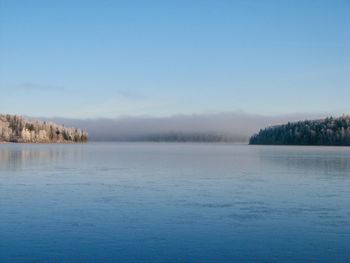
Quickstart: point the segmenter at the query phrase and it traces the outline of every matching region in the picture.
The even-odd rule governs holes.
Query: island
[[[33,143],[82,143],[87,142],[88,138],[87,132],[81,130],[81,129],[64,127],[64,125],[59,125],[52,122],[33,120],[27,119],[21,116],[15,115],[8,115],[0,115],[0,142]]]
[[[249,144],[254,145],[311,145],[342,146],[350,146],[350,116],[343,115],[343,116],[336,118],[330,117],[318,120],[309,120],[273,126],[260,130],[261,131],[250,138]]]

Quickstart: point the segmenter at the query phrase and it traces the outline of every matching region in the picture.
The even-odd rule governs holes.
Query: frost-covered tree
[[[86,142],[88,138],[88,134],[84,131],[78,129],[65,127],[62,125],[58,125],[54,123],[49,123],[45,122],[28,120],[20,116],[14,115],[0,115],[0,141],[9,142],[22,142],[41,143],[56,142],[54,143],[69,142]]]
[[[307,121],[303,121],[270,127],[263,129],[257,134],[253,135],[250,139],[250,144],[261,144],[284,145],[339,145],[350,146],[350,116],[343,116],[336,118],[332,117],[320,120]]]

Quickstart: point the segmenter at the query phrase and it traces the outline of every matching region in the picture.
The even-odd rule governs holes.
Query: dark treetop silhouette
[[[250,144],[271,145],[317,145],[350,146],[350,117],[344,115],[336,119],[332,117],[320,120],[309,120],[269,127],[261,130],[258,134],[253,135],[250,139]]]

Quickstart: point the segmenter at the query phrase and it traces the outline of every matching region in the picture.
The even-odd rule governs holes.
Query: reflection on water
[[[56,163],[64,162],[65,159],[69,159],[77,161],[81,160],[81,145],[76,145],[76,147],[71,147],[71,145],[56,145],[53,148],[52,145],[38,144],[6,144],[4,145],[0,145],[0,168],[7,169],[20,169],[32,165],[36,165],[43,162]],[[67,147],[69,149],[67,152]]]
[[[72,145],[57,145],[1,144],[0,150],[0,262],[207,262],[350,262],[350,149],[333,147],[278,147],[217,144],[199,144],[93,143]]]
[[[350,176],[350,152],[349,148],[343,147],[295,147],[269,146],[259,148],[259,157],[264,161],[273,162],[274,165],[278,165],[285,169],[302,171],[306,172],[310,171],[314,172],[319,171],[323,173],[329,173],[333,174],[335,173]],[[277,149],[278,154],[275,153]]]

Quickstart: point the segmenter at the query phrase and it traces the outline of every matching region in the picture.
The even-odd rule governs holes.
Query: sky
[[[77,118],[114,118],[122,116],[170,116],[180,114],[211,114],[240,111],[255,114],[273,115],[303,113],[330,113],[335,114],[350,113],[350,0],[291,1],[269,0],[133,1],[35,1],[0,0],[0,112],[31,116]]]

